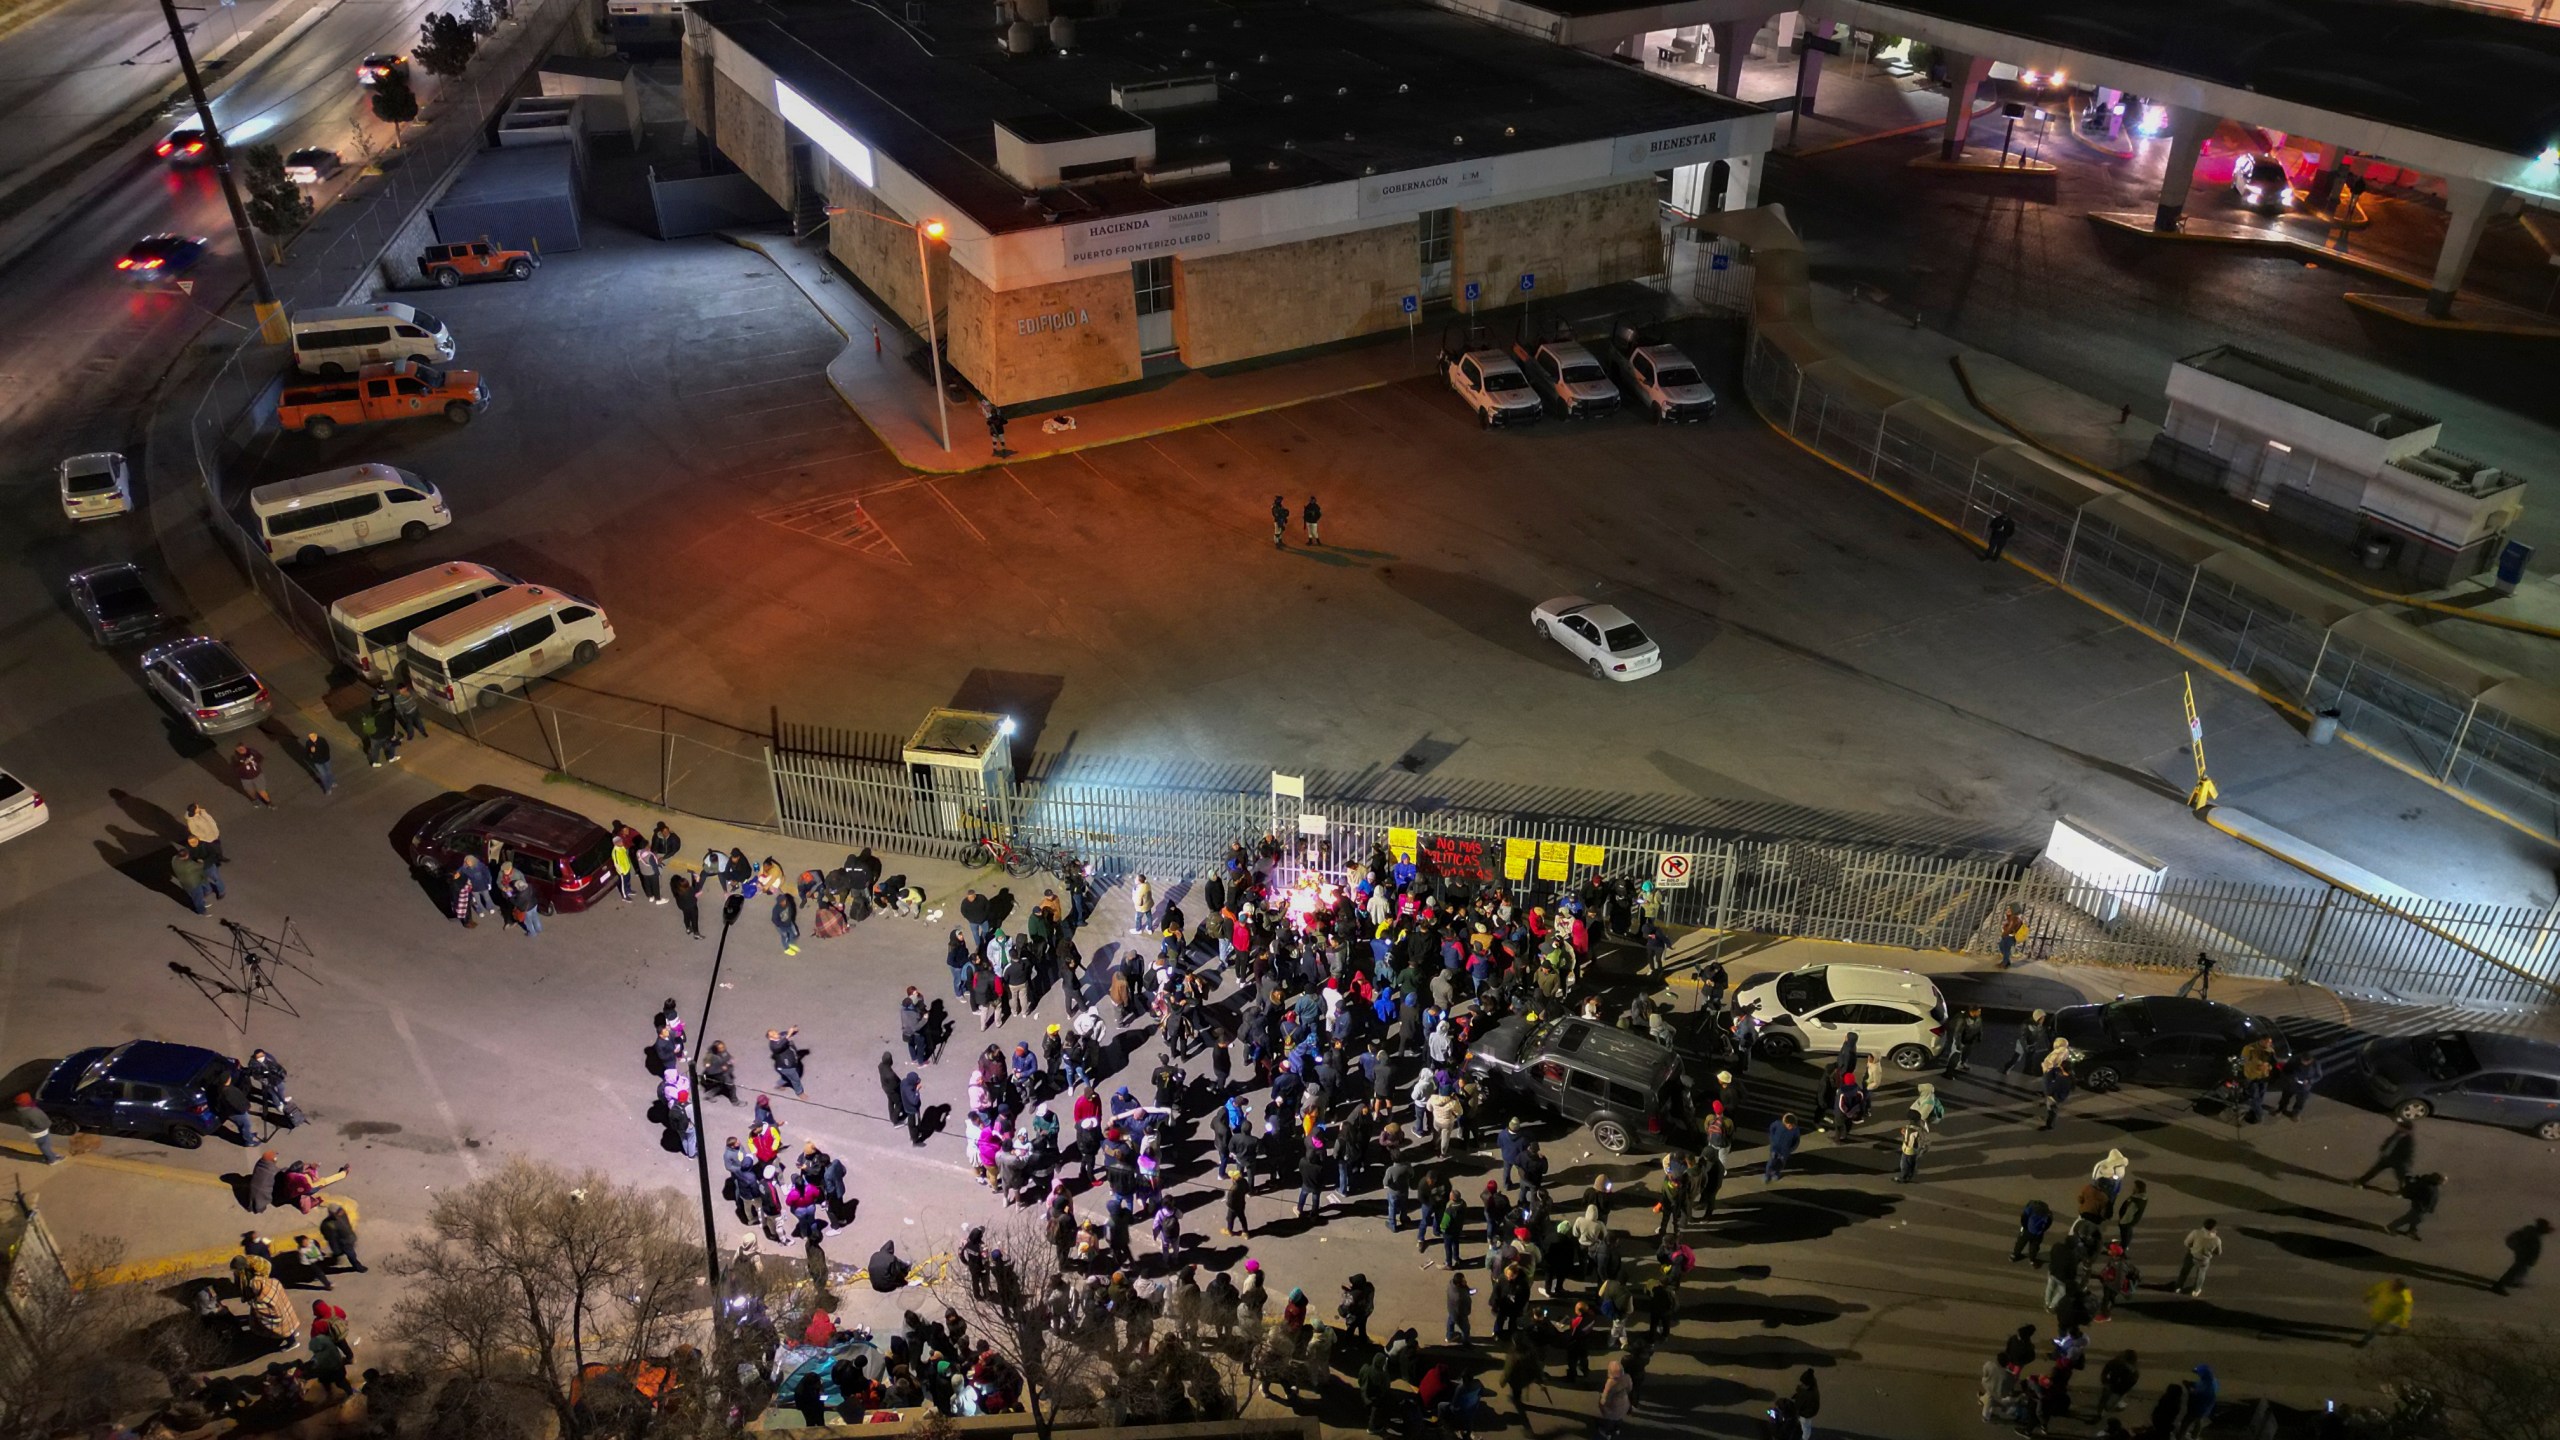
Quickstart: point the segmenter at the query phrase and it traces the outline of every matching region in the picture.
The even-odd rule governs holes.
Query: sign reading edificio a
[[[1182,247],[1215,243],[1219,237],[1219,209],[1211,206],[1083,221],[1066,228],[1067,261],[1071,264],[1123,261],[1170,253]]]
[[[1068,307],[1017,319],[1017,335],[1028,336],[1055,331],[1070,330],[1090,323],[1090,311],[1083,307]]]
[[[1620,175],[1653,172],[1726,158],[1732,153],[1731,124],[1721,123],[1623,137],[1617,142],[1612,173]]]

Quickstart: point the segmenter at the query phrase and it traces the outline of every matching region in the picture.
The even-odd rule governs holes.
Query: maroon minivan
[[[583,911],[612,889],[611,835],[584,815],[499,787],[483,785],[416,810],[397,841],[401,853],[420,871],[446,875],[466,854],[485,854],[492,838],[504,846],[504,855],[557,912]]]

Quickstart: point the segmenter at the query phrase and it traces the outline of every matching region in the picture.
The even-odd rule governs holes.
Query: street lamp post
[[[948,453],[952,449],[947,406],[947,394],[939,353],[938,326],[935,320],[927,241],[944,239],[946,232],[945,223],[936,217],[913,223],[892,214],[850,207],[828,206],[828,215],[850,214],[909,229],[915,234],[929,350],[936,398],[941,447]]]
[[[284,327],[283,308],[277,296],[233,174],[227,143],[218,127],[173,0],[159,0],[174,49],[181,64],[185,82],[210,147],[218,180],[250,271],[261,337],[268,343],[283,343],[288,337]]]
[[[695,1133],[706,1270],[716,1307],[720,1277],[719,1254],[708,1153],[708,1139],[700,1074],[700,1048],[690,1047],[688,1067]],[[708,1045],[710,1012],[716,995],[726,941],[744,906],[744,895],[733,892],[724,903],[721,914],[722,925],[700,1015],[698,1041]]]

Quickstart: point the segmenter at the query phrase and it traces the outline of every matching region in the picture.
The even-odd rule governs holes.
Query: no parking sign
[[[1686,888],[1690,885],[1693,857],[1685,853],[1663,853],[1658,856],[1653,878],[1656,889]]]

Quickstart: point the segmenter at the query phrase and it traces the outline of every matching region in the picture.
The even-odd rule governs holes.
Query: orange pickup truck
[[[280,395],[277,413],[280,427],[325,441],[342,427],[439,413],[455,425],[467,424],[487,401],[488,392],[475,371],[443,369],[408,358],[399,361],[362,366],[352,379],[288,382]]]

